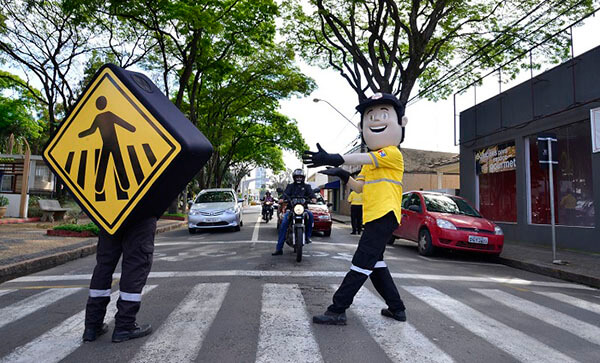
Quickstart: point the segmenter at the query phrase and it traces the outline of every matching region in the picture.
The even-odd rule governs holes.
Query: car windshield
[[[226,202],[234,202],[235,200],[233,195],[231,192],[223,191],[215,191],[209,192],[199,194],[196,199],[194,203],[205,203]]]
[[[425,205],[427,210],[431,212],[435,212],[457,214],[461,214],[476,217],[481,217],[481,215],[463,199],[451,196],[427,194],[423,194],[425,201]]]

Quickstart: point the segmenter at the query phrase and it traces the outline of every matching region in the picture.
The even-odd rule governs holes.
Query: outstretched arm
[[[122,127],[131,132],[135,132],[136,130],[136,128],[132,125],[128,123],[124,120],[117,116],[113,114],[112,115],[113,119],[116,124]]]
[[[350,165],[368,165],[372,164],[372,160],[368,153],[349,154],[342,156],[339,154],[332,154],[328,153],[317,143],[318,152],[305,151],[303,155],[303,161],[308,167],[329,166],[337,167],[343,164]]]
[[[345,183],[353,190],[360,193],[362,190],[364,185],[364,181],[360,180],[356,180],[351,177],[349,172],[341,168],[329,168],[318,172],[326,175],[335,176],[339,177],[341,181]]]
[[[81,138],[88,136],[94,133],[95,131],[98,127],[96,120],[95,119],[89,129],[83,131],[78,134],[78,137]]]

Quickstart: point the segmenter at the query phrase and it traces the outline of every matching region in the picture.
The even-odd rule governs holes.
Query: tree
[[[294,55],[292,50],[282,45],[266,46],[249,57],[240,57],[233,68],[226,73],[215,73],[205,77],[202,91],[197,99],[198,118],[196,124],[213,145],[215,150],[204,171],[199,176],[201,186],[222,186],[223,177],[229,168],[239,168],[242,176],[245,169],[261,166],[277,171],[283,170],[282,149],[288,150],[300,155],[307,147],[294,121],[278,112],[280,99],[310,94],[314,88],[314,82],[302,74],[298,68],[293,65]]]
[[[286,170],[276,174],[271,178],[272,183],[268,186],[273,190],[277,190],[279,188],[286,190],[285,189],[290,182],[292,182],[292,178],[291,176],[293,171],[291,169],[287,168],[286,169]]]
[[[21,87],[30,90],[31,95],[46,107],[47,111],[49,133],[53,134],[60,120],[73,106],[77,96],[75,87],[79,71],[78,67],[85,59],[85,55],[95,48],[92,39],[95,35],[92,29],[76,24],[74,13],[63,11],[58,1],[42,1],[0,0],[0,10],[2,17],[0,25],[0,56],[8,60],[9,64],[22,71],[27,79],[18,81]],[[32,82],[40,83],[41,92],[36,92]]]
[[[15,140],[27,140],[31,148],[33,153],[39,153],[46,139],[44,134],[45,126],[43,119],[44,114],[43,107],[38,100],[41,96],[37,90],[29,88],[23,87],[24,81],[17,76],[4,71],[0,71],[0,150],[6,150],[11,134]]]
[[[520,55],[535,44],[549,37],[570,21],[591,10],[592,0],[549,1],[545,0],[430,0],[309,0],[315,13],[306,13],[298,1],[290,2],[286,15],[288,40],[293,43],[306,59],[323,67],[331,67],[340,73],[354,90],[360,100],[366,98],[367,91],[393,93],[405,104],[418,81],[421,90],[436,88],[424,95],[432,101],[449,95],[453,87],[468,84],[479,77],[482,70],[501,64]],[[556,62],[568,56],[568,39],[563,35],[550,39],[539,52]],[[439,85],[438,79],[458,65],[463,68],[459,75]],[[522,64],[516,61],[503,69],[511,78],[515,76]]]

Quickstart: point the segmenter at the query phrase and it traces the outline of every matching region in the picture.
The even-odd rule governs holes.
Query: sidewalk
[[[4,223],[0,224],[0,283],[18,277],[53,267],[81,257],[87,256],[96,252],[97,237],[56,237],[46,235],[46,230],[51,228],[53,224],[49,223],[29,222],[14,220],[9,223],[3,219]],[[157,225],[157,233],[161,233],[185,226],[187,222],[182,221],[159,219]],[[80,224],[84,224],[88,221],[80,221]]]
[[[580,251],[557,249],[556,255],[558,259],[568,262],[568,265],[556,265],[552,263],[552,250],[550,246],[544,246],[520,243],[513,241],[505,240],[503,251],[498,262],[505,265],[567,281],[578,283],[598,288],[600,288],[600,254]],[[350,217],[348,216],[332,213],[332,220],[341,223],[350,224]]]

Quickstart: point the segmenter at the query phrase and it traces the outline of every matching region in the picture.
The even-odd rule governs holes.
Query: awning
[[[323,186],[323,189],[339,189],[340,187],[340,181],[338,178],[338,180],[327,183]]]

